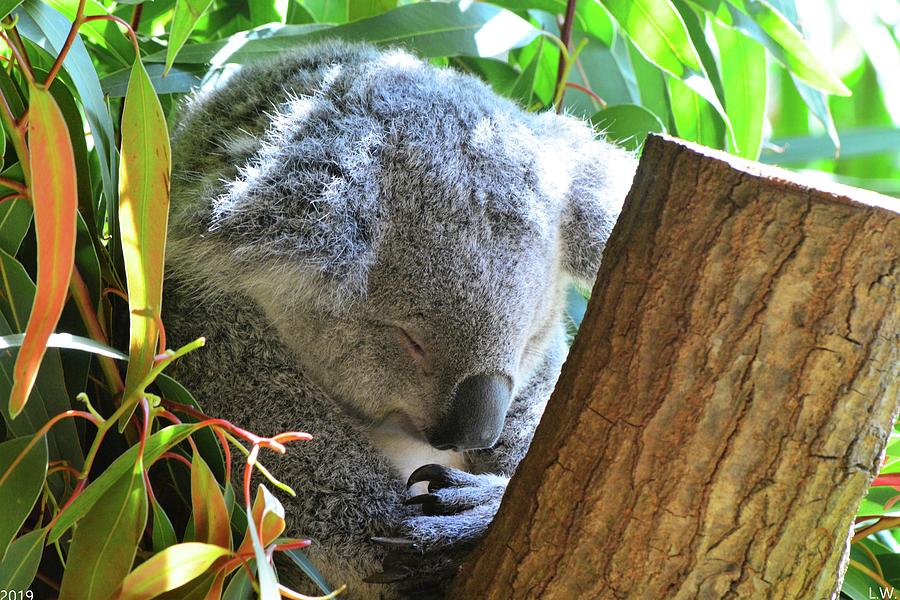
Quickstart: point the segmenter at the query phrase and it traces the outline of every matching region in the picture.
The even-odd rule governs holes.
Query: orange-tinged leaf
[[[220,558],[234,556],[233,552],[226,548],[216,545],[197,542],[189,542],[171,546],[153,556],[138,567],[126,577],[118,591],[113,597],[117,600],[141,600],[151,598],[184,585],[202,575]]]
[[[133,66],[124,103],[122,122],[122,146],[119,180],[119,220],[129,299],[130,317],[130,358],[126,374],[124,402],[136,403],[143,391],[143,381],[152,368],[159,334],[158,322],[161,312],[164,259],[169,202],[171,156],[166,121],[158,98],[143,65],[138,59]],[[130,410],[120,420],[120,429],[130,417]]]
[[[29,124],[29,160],[31,172],[30,192],[34,209],[34,219],[37,242],[37,273],[36,292],[25,334],[25,340],[19,351],[14,369],[14,381],[9,400],[9,413],[14,417],[22,410],[32,389],[50,335],[58,323],[66,298],[74,263],[76,229],[77,189],[74,153],[65,120],[59,107],[50,92],[33,84],[30,88]]]
[[[199,454],[194,452],[191,464],[191,491],[194,522],[194,539],[199,542],[214,544],[230,549],[232,542],[229,513],[223,494],[216,480],[209,467]]]
[[[263,548],[275,541],[285,528],[285,517],[284,510],[281,504],[264,486],[260,485],[252,509],[252,519],[260,538]],[[251,552],[253,545],[248,526],[248,530],[239,548],[238,554],[245,554]]]

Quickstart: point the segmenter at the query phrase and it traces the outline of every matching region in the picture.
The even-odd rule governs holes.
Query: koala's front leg
[[[386,547],[388,552],[382,566],[383,570],[369,577],[368,581],[394,584],[405,596],[426,598],[439,597],[444,587],[453,577],[462,561],[474,545],[480,540],[498,508],[508,481],[506,477],[488,474],[474,474],[434,464],[422,466],[412,473],[407,483],[408,487],[420,482],[428,482],[428,493],[412,496],[403,504],[421,507],[422,514],[403,519],[395,537],[377,537],[372,540]]]

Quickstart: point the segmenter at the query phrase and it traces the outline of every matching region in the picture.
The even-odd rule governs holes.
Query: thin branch
[[[590,89],[586,87],[576,83],[572,82],[568,82],[564,85],[568,88],[572,88],[580,91],[590,96],[594,102],[598,104],[599,108],[606,109],[607,103],[600,98],[597,94]]]
[[[79,28],[83,22],[86,0],[80,0],[75,18],[73,21],[66,39],[45,80],[45,85],[48,89],[61,68],[64,61],[77,36]]]
[[[131,29],[135,32],[137,32],[139,28],[144,7],[144,3],[135,4],[130,25]]]
[[[5,177],[0,177],[0,185],[11,189],[23,195],[27,195],[27,190],[26,186],[22,183]]]
[[[30,63],[28,63],[23,52],[10,40],[6,33],[0,32],[0,36],[8,46],[18,62],[21,66],[21,70],[26,79],[30,84],[35,85],[34,76],[30,68]],[[14,32],[14,29],[9,31]]]
[[[561,34],[560,38],[567,51],[571,51],[571,38],[576,6],[577,0],[567,0],[565,16],[561,28]],[[565,53],[561,53],[560,58],[558,63],[556,84],[555,88],[559,99],[557,107],[557,112],[561,112],[562,104],[562,98],[564,94],[564,83],[567,72],[567,64],[571,58]]]
[[[83,19],[84,23],[102,20],[112,21],[120,25],[126,29],[126,33],[130,36],[135,53],[135,60],[139,59],[140,53],[138,41],[136,33],[129,23],[114,15],[96,15],[92,16],[89,16]]]

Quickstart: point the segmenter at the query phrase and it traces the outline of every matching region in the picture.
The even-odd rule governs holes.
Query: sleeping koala
[[[208,412],[262,434],[302,429],[316,436],[280,457],[262,456],[265,464],[299,493],[284,500],[291,534],[313,538],[307,555],[331,584],[348,583],[347,598],[395,598],[408,592],[438,595],[469,547],[480,538],[495,513],[509,478],[527,449],[565,355],[563,305],[569,283],[590,284],[633,174],[632,156],[594,137],[590,127],[571,117],[526,113],[473,77],[429,65],[404,51],[326,41],[260,66],[247,67],[220,88],[199,94],[187,104],[174,133],[172,203],[164,320],[174,344],[206,335],[208,346],[178,362],[175,373]],[[311,591],[299,573],[290,583]]]

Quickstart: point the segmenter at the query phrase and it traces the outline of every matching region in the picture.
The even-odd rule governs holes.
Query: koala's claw
[[[418,468],[412,472],[408,479],[406,486],[409,488],[420,482],[429,482],[428,489],[431,492],[453,484],[452,470],[441,465],[435,464],[428,464]]]
[[[412,539],[397,537],[370,537],[371,541],[390,549],[413,550],[413,551],[418,550],[418,546]]]

